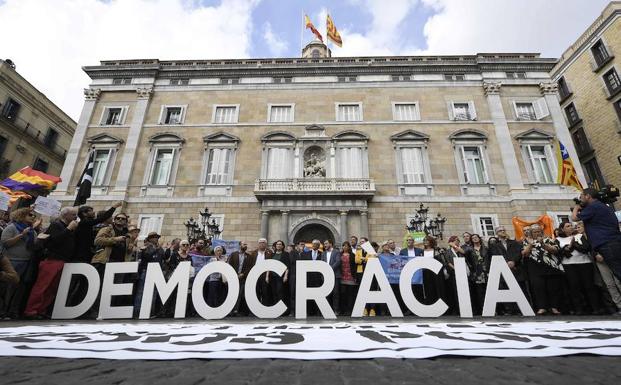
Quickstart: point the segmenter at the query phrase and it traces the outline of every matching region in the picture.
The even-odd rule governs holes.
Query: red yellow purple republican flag
[[[573,163],[565,146],[559,140],[558,143],[557,152],[558,174],[557,183],[561,185],[573,186],[579,190],[583,190],[583,187],[577,176]]]
[[[305,16],[305,26],[308,30],[309,28],[313,34],[323,43],[323,39],[321,34],[319,32],[315,27],[308,16],[306,14]]]
[[[341,37],[334,24],[334,23],[329,14],[327,16],[326,29],[327,27],[327,38],[332,41],[337,45],[342,48],[342,41]]]

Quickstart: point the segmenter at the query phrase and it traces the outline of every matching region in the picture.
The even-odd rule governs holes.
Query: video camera
[[[612,185],[606,185],[597,191],[595,197],[601,202],[605,204],[611,204],[617,201],[620,195],[620,192],[618,188]],[[583,205],[579,198],[573,198],[574,203],[583,207]]]

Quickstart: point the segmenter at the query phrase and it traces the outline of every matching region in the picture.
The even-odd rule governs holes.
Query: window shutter
[[[411,154],[413,150],[412,148],[402,148],[401,151],[402,158],[401,156],[403,171],[403,181],[408,184],[413,182],[413,177],[412,179],[413,171],[413,166],[411,158]]]
[[[544,118],[550,115],[548,107],[544,97],[542,97],[533,102],[533,107],[535,112],[535,116],[537,120],[543,119]]]
[[[529,160],[529,165],[532,172],[533,178],[535,183],[539,183],[540,181],[540,177],[538,173],[531,147],[532,146],[528,145],[527,144],[526,149]]]
[[[484,183],[490,183],[490,181],[487,168],[486,156],[484,156],[484,147],[482,146],[478,146],[478,150],[479,154],[478,154],[480,158],[482,166],[484,179]]]
[[[470,180],[468,172],[468,167],[466,161],[465,151],[463,145],[460,145],[459,148],[461,159],[462,170],[464,178],[464,182],[466,183],[470,183]]]
[[[447,104],[449,120],[454,120],[454,105],[453,101],[448,101]]]
[[[468,104],[469,108],[470,118],[472,120],[477,120],[477,116],[474,102],[473,101],[469,101]]]
[[[512,103],[514,111],[514,115],[516,120],[520,120],[516,101],[512,101],[511,103]]]

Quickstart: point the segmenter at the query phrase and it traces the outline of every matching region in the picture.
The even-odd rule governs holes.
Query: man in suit
[[[340,311],[340,299],[339,295],[340,289],[341,267],[341,259],[340,250],[334,249],[332,241],[328,239],[324,241],[324,250],[322,259],[326,261],[330,265],[334,272],[335,278],[335,282],[334,287],[329,299],[335,314],[339,315]]]
[[[494,230],[499,241],[489,246],[488,251],[490,262],[493,255],[502,255],[513,273],[524,294],[529,298],[529,293],[526,282],[526,273],[523,266],[521,253],[522,251],[522,244],[514,240],[510,239],[506,230],[502,225]],[[504,303],[499,305],[505,314],[518,314],[519,310],[515,303]],[[501,288],[506,289],[507,287],[505,283],[501,280]]]
[[[414,294],[416,298],[419,302],[424,303],[423,276],[423,270],[417,270],[414,275],[412,281],[412,289]],[[403,256],[407,256],[411,258],[419,257],[423,257],[424,253],[423,249],[415,247],[415,243],[412,236],[408,236],[406,240],[407,242],[407,247],[400,250],[399,255]]]
[[[236,316],[239,315],[249,316],[249,310],[246,303],[244,291],[246,278],[255,263],[255,259],[247,251],[248,246],[246,242],[240,242],[239,245],[240,250],[234,252],[230,255],[228,263],[233,267],[237,273],[240,285],[239,295],[235,306],[232,315]]]
[[[296,280],[296,261],[301,260],[301,256],[305,249],[305,241],[299,241],[298,243],[290,254],[290,266],[289,270],[288,279],[290,293],[289,314],[291,315],[295,315],[295,302]]]
[[[317,239],[312,240],[312,247],[310,250],[302,252],[300,256],[300,260],[313,261],[325,261],[323,253],[320,249],[322,243]],[[308,273],[307,287],[319,287],[323,283],[323,279],[321,273]],[[318,308],[315,302],[313,301],[308,308],[307,315],[316,315],[319,313]]]
[[[264,306],[268,306],[272,305],[272,296],[270,291],[269,282],[269,273],[263,273],[258,280],[257,285],[257,296],[259,300]],[[272,258],[273,252],[268,248],[268,244],[266,238],[260,238],[258,241],[257,249],[253,251],[250,255],[251,258],[254,262],[254,264],[264,261],[264,260]]]

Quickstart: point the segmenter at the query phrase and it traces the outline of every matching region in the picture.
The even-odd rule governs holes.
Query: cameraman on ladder
[[[572,221],[583,221],[588,239],[591,242],[593,251],[601,255],[606,263],[613,272],[617,278],[621,280],[621,232],[619,229],[619,222],[613,209],[600,201],[598,191],[592,188],[585,188],[581,194],[579,199],[580,203],[575,205],[572,211]]]

